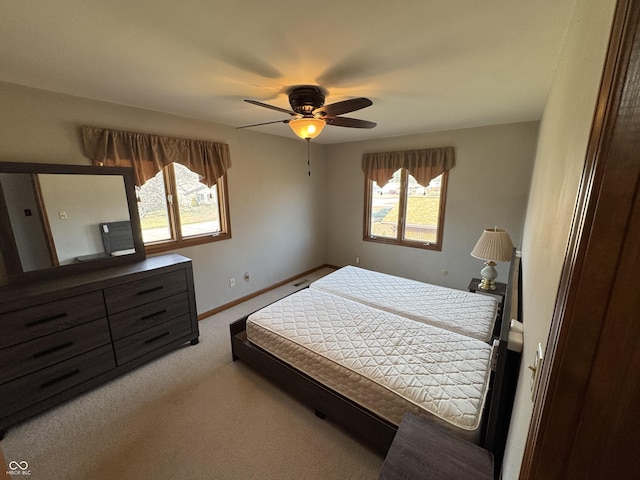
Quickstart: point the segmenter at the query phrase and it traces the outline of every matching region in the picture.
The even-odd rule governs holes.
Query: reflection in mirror
[[[13,273],[47,268],[57,265],[57,260],[50,250],[45,231],[45,225],[36,189],[36,175],[26,174],[10,174],[0,173],[0,190],[3,196],[4,210],[3,214],[8,218],[8,228],[3,229],[6,234],[13,232],[12,238],[8,238],[6,242],[10,244],[11,255],[7,255],[7,251],[5,247],[6,267],[9,273]]]
[[[145,258],[138,222],[132,173],[131,169],[37,164],[12,164],[0,162],[0,282],[1,286],[30,274],[58,271],[58,267],[66,267],[64,271],[80,271],[82,265],[122,263]]]
[[[15,243],[17,258],[10,272],[19,267],[19,273],[106,257],[109,254],[135,253],[123,177],[114,175],[23,174],[0,174],[0,184]],[[114,221],[128,227],[128,242],[124,242],[119,250],[105,250],[105,242],[109,242],[111,232],[108,225]]]
[[[130,222],[123,177],[104,175],[99,176],[85,175],[38,174],[44,208],[44,216],[50,227],[59,266],[107,256],[101,233],[101,224],[113,222]],[[132,236],[129,232],[130,244],[124,250],[133,250]]]

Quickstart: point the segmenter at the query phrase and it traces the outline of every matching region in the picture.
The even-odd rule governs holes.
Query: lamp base
[[[478,286],[479,289],[487,291],[491,291],[496,289],[495,280],[498,277],[497,272],[494,267],[498,264],[492,261],[487,261],[484,268],[481,271],[482,280]]]
[[[478,284],[478,288],[482,290],[491,291],[496,289],[495,281],[483,278],[481,282]]]

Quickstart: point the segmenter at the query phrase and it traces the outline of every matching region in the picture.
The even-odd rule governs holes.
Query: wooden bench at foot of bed
[[[379,480],[414,480],[427,478],[436,480],[458,480],[462,479],[485,480],[494,480],[494,468],[493,455],[488,451],[472,443],[463,440],[434,424],[410,413],[405,413],[395,439],[386,457],[380,472]]]

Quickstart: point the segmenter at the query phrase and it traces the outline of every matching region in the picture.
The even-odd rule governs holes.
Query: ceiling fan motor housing
[[[287,114],[295,118],[255,124],[236,128],[245,128],[276,123],[288,123],[300,138],[314,138],[305,136],[312,132],[299,133],[294,127],[294,123],[301,128],[304,119],[306,125],[314,124],[316,129],[315,135],[319,134],[325,125],[332,125],[340,127],[363,128],[374,128],[376,123],[364,120],[339,116],[343,114],[363,109],[372,105],[372,101],[364,97],[348,99],[327,105],[324,104],[327,92],[324,88],[316,85],[298,85],[290,87],[287,91],[291,110],[254,100],[244,99],[248,103]]]
[[[313,116],[313,111],[323,106],[325,101],[325,94],[319,87],[310,85],[302,85],[304,86],[295,87],[289,94],[289,100],[292,110],[297,113],[306,116]]]

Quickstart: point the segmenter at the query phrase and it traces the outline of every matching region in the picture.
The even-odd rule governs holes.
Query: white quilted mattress
[[[408,411],[434,419],[470,441],[478,442],[483,409],[490,379],[490,347],[484,342],[430,325],[405,318],[343,298],[312,289],[305,289],[283,299],[249,316],[246,330],[248,339],[299,370],[398,426],[403,414]]]
[[[374,307],[409,318],[443,328],[490,343],[497,313],[498,303],[494,297],[438,286],[351,266],[346,266],[312,283],[309,288],[320,290],[347,298]]]

